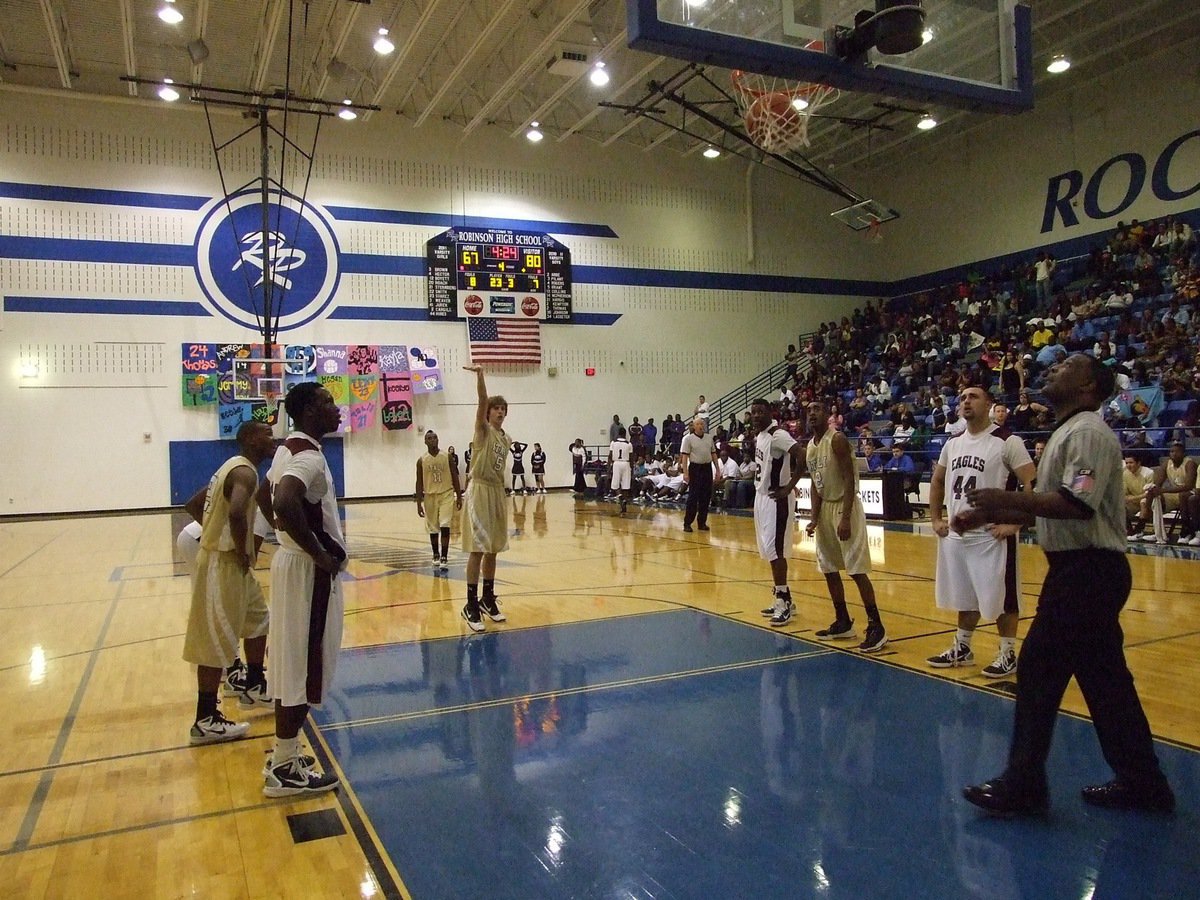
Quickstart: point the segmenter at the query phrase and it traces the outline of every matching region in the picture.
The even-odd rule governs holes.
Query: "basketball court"
[[[511,550],[500,557],[497,590],[509,621],[471,638],[460,618],[465,560],[453,551],[448,575],[433,573],[424,528],[411,502],[349,504],[345,511],[351,563],[346,576],[346,639],[335,690],[306,737],[319,759],[344,777],[338,793],[294,802],[263,799],[261,767],[272,735],[272,717],[224,703],[226,713],[253,723],[247,740],[198,748],[186,745],[195,700],[189,668],[179,659],[189,586],[172,557],[178,513],[4,523],[0,555],[5,713],[11,732],[4,767],[2,875],[14,896],[88,894],[103,879],[113,896],[755,896],[1060,896],[1089,887],[1109,896],[1184,896],[1199,874],[1193,847],[1200,797],[1200,726],[1184,686],[1195,678],[1200,584],[1187,551],[1132,555],[1135,589],[1123,616],[1128,657],[1180,804],[1177,816],[1164,818],[1105,812],[1082,805],[1077,789],[1109,777],[1080,697],[1069,692],[1051,756],[1052,812],[1046,820],[1007,822],[982,817],[959,796],[960,787],[1001,770],[1010,726],[1012,681],[989,682],[978,673],[998,645],[993,627],[979,629],[976,667],[934,671],[924,665],[953,635],[952,619],[932,605],[935,539],[913,526],[870,525],[873,578],[891,643],[873,657],[811,639],[832,617],[808,538],[798,537],[789,579],[799,612],[787,628],[770,629],[758,612],[770,599],[767,566],[757,557],[750,518],[714,514],[711,533],[684,535],[680,510],[636,507],[622,520],[613,507],[556,494],[513,498]],[[1020,549],[1022,595],[1031,603],[1045,569],[1039,550],[1025,543]],[[257,575],[269,582],[265,553]]]

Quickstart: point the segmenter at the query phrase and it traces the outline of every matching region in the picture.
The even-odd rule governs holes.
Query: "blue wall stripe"
[[[578,283],[608,284],[699,289],[716,289],[814,294],[855,295],[884,296],[892,285],[888,282],[729,273],[575,265],[572,269],[573,282]]]
[[[477,217],[464,217],[404,210],[371,209],[337,206],[325,206],[326,210],[337,220],[402,225],[417,225],[448,228],[455,227],[460,228],[516,230],[578,235],[609,238],[618,238],[617,233],[607,225],[585,223]]]
[[[124,191],[4,182],[0,182],[0,197],[51,201],[85,203],[119,206],[191,210],[200,210],[212,198],[133,191]]]
[[[0,237],[0,257],[32,260],[163,265],[192,267],[194,259],[194,248],[190,245],[155,244],[134,242],[27,237],[4,235]]]
[[[340,305],[329,314],[328,319],[347,320],[408,321],[428,321],[428,310],[424,307],[372,307]]]
[[[92,314],[175,316],[187,316],[208,317],[213,314],[201,303],[186,301],[71,298],[4,296],[4,310],[10,312]]]
[[[399,275],[424,277],[426,273],[426,260],[422,257],[389,256],[363,253],[344,253],[338,258],[343,274]]]

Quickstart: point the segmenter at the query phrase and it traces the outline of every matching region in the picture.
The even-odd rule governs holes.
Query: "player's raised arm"
[[[464,366],[464,370],[476,372],[477,378],[477,395],[478,401],[475,426],[476,443],[481,445],[484,436],[487,432],[487,403],[488,397],[483,368],[479,365]]]

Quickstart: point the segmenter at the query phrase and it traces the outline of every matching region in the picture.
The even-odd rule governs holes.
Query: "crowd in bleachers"
[[[917,469],[928,469],[946,439],[963,428],[956,415],[958,393],[967,385],[984,385],[997,399],[994,415],[1025,439],[1031,448],[1052,426],[1052,415],[1037,393],[1048,368],[1071,352],[1088,352],[1116,366],[1124,402],[1110,403],[1104,413],[1132,454],[1155,463],[1172,435],[1200,436],[1200,324],[1193,315],[1200,290],[1200,255],[1189,224],[1169,218],[1159,222],[1122,224],[1087,255],[1058,263],[1043,251],[1033,263],[880,303],[869,303],[788,347],[786,379],[778,386],[779,420],[799,439],[806,438],[803,410],[807,402],[821,397],[830,403],[830,425],[848,434],[868,469],[892,467],[897,456],[912,459]],[[1161,403],[1146,402],[1138,388],[1161,388]]]

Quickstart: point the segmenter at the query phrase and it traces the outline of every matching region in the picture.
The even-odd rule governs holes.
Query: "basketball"
[[[791,93],[771,92],[756,97],[746,109],[745,122],[748,134],[755,144],[768,152],[781,153],[798,147],[804,140],[804,116],[793,104],[793,97]]]

